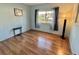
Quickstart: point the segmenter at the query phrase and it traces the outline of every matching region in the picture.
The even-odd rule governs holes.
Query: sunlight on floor
[[[47,38],[39,37],[38,40],[37,44],[38,46],[39,47],[43,49],[44,49],[48,50],[46,49],[51,48],[52,42],[46,39]]]

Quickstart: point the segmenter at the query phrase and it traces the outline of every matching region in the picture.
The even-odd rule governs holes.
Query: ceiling
[[[45,4],[47,3],[25,3],[23,4],[33,6],[38,5]]]

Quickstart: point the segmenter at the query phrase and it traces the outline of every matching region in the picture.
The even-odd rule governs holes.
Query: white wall
[[[67,21],[66,34],[67,37],[69,37],[71,28],[75,20],[75,19],[76,5],[78,4],[42,4],[44,5],[33,6],[31,10],[31,20],[32,26],[31,24],[32,27],[30,28],[42,31],[44,31],[57,34],[61,35],[62,34],[63,24],[64,22],[64,18],[62,18],[63,15],[61,14],[65,14],[68,16]],[[52,30],[46,30],[45,31],[46,27],[43,27],[43,29],[39,28],[35,28],[35,20],[34,16],[35,14],[34,13],[35,9],[44,10],[50,10],[55,7],[59,7],[60,8],[59,11],[59,31],[56,31],[56,32]],[[69,15],[66,14],[68,14],[69,12]],[[44,28],[45,28],[45,29],[44,30]]]
[[[74,24],[74,25],[72,29],[69,41],[70,41],[71,52],[74,54],[75,54],[79,55],[79,44],[78,46],[79,42],[79,23],[78,23]]]
[[[0,4],[0,41],[3,40],[4,40],[13,36],[12,28],[19,27],[17,26],[22,26],[23,30],[23,32],[24,32],[30,29],[30,7],[23,4],[15,4],[11,3],[13,4]],[[14,13],[14,8],[21,8],[23,11],[23,16],[15,16]]]

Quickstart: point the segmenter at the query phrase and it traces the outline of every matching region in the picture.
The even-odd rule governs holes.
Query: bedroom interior
[[[0,55],[79,55],[79,50],[78,46],[79,38],[78,36],[79,32],[79,23],[78,25],[79,21],[79,7],[78,3],[65,3],[67,4],[61,3],[42,3],[38,4],[37,2],[37,4],[33,3],[3,3],[1,4],[0,5],[0,20],[1,18],[0,23]]]

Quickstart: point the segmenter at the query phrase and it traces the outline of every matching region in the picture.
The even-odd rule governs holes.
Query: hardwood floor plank
[[[69,45],[69,43],[68,39],[61,40],[63,39],[59,38],[61,37],[57,35],[44,32],[32,30],[31,30],[29,31],[28,31],[22,34],[22,36],[18,36],[10,38],[1,42],[0,43],[0,54],[3,55],[13,55],[11,54],[16,55],[70,55],[71,53]]]

